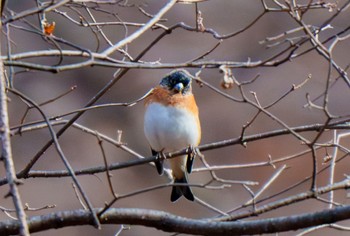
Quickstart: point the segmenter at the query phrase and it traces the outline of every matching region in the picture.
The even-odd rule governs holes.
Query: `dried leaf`
[[[44,23],[43,21],[44,34],[49,36],[52,35],[55,29],[55,22],[49,23],[45,21]]]
[[[220,69],[222,73],[224,73],[223,79],[222,79],[221,83],[221,87],[224,89],[229,89],[233,87],[234,85],[234,81],[232,72],[230,68],[225,65],[221,65],[219,69]]]

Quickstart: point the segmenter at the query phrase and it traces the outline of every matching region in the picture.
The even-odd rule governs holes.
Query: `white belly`
[[[160,151],[169,152],[179,150],[188,147],[190,144],[195,146],[198,144],[199,136],[199,132],[195,117],[189,114],[187,110],[174,107],[167,107],[159,103],[153,103],[148,105],[145,115],[144,122],[144,131],[147,138],[151,147],[156,151]]]

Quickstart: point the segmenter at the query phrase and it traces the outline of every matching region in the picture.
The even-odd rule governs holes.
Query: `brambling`
[[[173,202],[179,199],[182,195],[189,200],[194,201],[193,193],[188,185],[187,174],[191,172],[193,163],[194,156],[193,147],[198,146],[201,138],[201,132],[198,108],[192,90],[192,76],[185,70],[174,70],[163,78],[158,86],[156,86],[145,100],[145,106],[146,108],[144,120],[144,129],[145,135],[151,147],[152,154],[159,156],[155,163],[159,174],[163,174],[163,160],[164,152],[171,152],[180,150],[189,147],[193,150],[189,154],[169,159],[169,162],[174,182],[184,185],[173,186],[171,196],[171,201]]]

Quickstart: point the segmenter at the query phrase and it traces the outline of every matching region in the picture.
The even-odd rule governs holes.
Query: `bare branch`
[[[8,49],[0,55],[2,78],[1,90],[2,156],[0,160],[5,164],[4,172],[0,179],[0,186],[10,189],[6,197],[12,197],[13,207],[1,202],[0,210],[9,220],[0,220],[0,235],[18,234],[27,235],[31,232],[43,232],[48,229],[84,225],[116,224],[114,234],[120,235],[127,229],[140,230],[132,225],[151,227],[175,234],[184,233],[195,235],[241,235],[274,233],[295,230],[301,235],[323,229],[349,231],[346,222],[339,226],[339,221],[349,219],[350,210],[344,199],[350,182],[344,166],[350,154],[349,143],[350,111],[346,103],[349,98],[350,79],[347,73],[350,65],[346,58],[346,46],[350,39],[350,25],[346,19],[350,9],[350,0],[328,2],[310,0],[302,1],[260,0],[258,4],[233,2],[226,4],[212,0],[167,0],[162,3],[155,1],[100,0],[35,0],[19,6],[9,3],[1,14],[4,27],[3,45]],[[159,183],[164,177],[149,179],[149,173],[130,172],[133,166],[147,165],[136,169],[154,169],[155,156],[145,156],[144,149],[147,144],[142,135],[142,102],[153,90],[140,97],[136,92],[156,86],[155,77],[170,69],[188,69],[197,85],[193,90],[200,113],[202,132],[202,144],[197,147],[183,147],[164,154],[166,183]],[[31,184],[46,178],[39,188],[52,187],[50,183],[71,180],[63,177],[72,178],[74,195],[62,194],[65,202],[78,202],[83,210],[60,205],[61,212],[49,205],[36,208],[28,207],[41,196],[32,194]],[[194,202],[175,202],[189,208],[181,212],[186,218],[190,213],[193,220],[167,213],[172,209],[156,191],[167,191],[174,187],[192,186],[195,191]],[[188,178],[188,184],[173,183],[173,170],[166,167],[183,154],[198,160]],[[101,194],[94,196],[94,203],[99,204],[95,209],[77,179],[105,176],[106,184]],[[123,203],[137,205],[140,198],[144,202],[154,202],[161,211],[146,209],[112,208]],[[57,142],[68,131],[65,141],[71,138],[81,147],[87,161],[75,161],[81,155],[70,142]],[[80,89],[69,96],[58,91],[78,83]],[[312,202],[309,213],[298,215],[306,201]],[[19,190],[20,181],[27,185],[23,190],[26,202],[22,205]],[[62,167],[52,161],[52,151],[62,159]],[[120,179],[125,173],[134,177],[121,180],[134,182],[120,185]],[[90,191],[102,191],[99,187],[85,182]],[[12,158],[10,139],[16,152]],[[35,210],[36,217],[24,216]],[[98,140],[91,145],[85,145],[88,140]],[[33,102],[30,96],[35,96],[40,103]],[[14,96],[7,97],[6,91],[12,92]],[[107,158],[111,149],[113,159]],[[210,213],[203,218],[203,210]],[[274,214],[274,218],[266,218],[268,214]],[[286,206],[293,211],[283,211]],[[45,208],[48,214],[41,213]]]
[[[143,26],[138,30],[123,40],[120,41],[116,44],[111,47],[108,48],[102,52],[102,55],[106,55],[106,56],[111,54],[118,49],[119,49],[125,45],[132,42],[133,40],[137,38],[146,31],[159,21],[165,13],[171,9],[173,5],[178,1],[176,0],[169,0],[167,4],[163,7],[162,8],[149,22]]]
[[[328,224],[347,219],[350,212],[350,206],[344,206],[333,209],[329,209],[313,213],[304,214],[287,217],[282,217],[251,221],[247,222],[212,222],[205,220],[195,220],[172,215],[172,214],[154,210],[115,208],[108,210],[101,219],[101,224],[121,224],[140,225],[152,227],[168,232],[172,232],[176,231],[182,233],[197,235],[234,235],[271,233],[295,230],[322,224]],[[53,214],[42,216],[31,217],[28,221],[31,232],[37,232],[49,229],[77,225],[86,225],[91,224],[89,211],[79,210],[74,211],[58,212]],[[17,222],[9,220],[10,221],[0,222],[0,232],[4,235],[17,234],[19,228]]]
[[[21,236],[25,236],[29,235],[29,232],[26,217],[23,206],[20,194],[17,185],[21,183],[17,180],[15,166],[13,160],[10,135],[9,121],[8,100],[6,89],[6,85],[4,69],[2,60],[0,60],[0,127],[1,149],[1,159],[4,163],[4,165],[9,186],[9,193],[5,196],[11,196],[15,207],[18,220],[18,232]],[[0,2],[0,9],[2,4]],[[2,28],[0,22],[0,29]]]
[[[78,189],[89,209],[94,222],[94,225],[98,228],[100,228],[100,225],[99,220],[92,210],[93,208],[91,203],[87,196],[83,190],[74,173],[74,171],[64,154],[58,141],[57,135],[54,130],[50,123],[50,122],[45,114],[41,109],[38,104],[37,104],[23,94],[15,90],[11,89],[9,89],[10,91],[25,100],[36,108],[44,118],[49,130],[55,147],[64,164]]]

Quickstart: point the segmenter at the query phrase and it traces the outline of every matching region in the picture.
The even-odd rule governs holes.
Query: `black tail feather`
[[[171,196],[171,201],[174,202],[178,200],[181,196],[183,196],[187,199],[191,201],[194,201],[194,196],[189,186],[185,186],[173,186]],[[174,182],[176,184],[188,184],[187,179],[185,175],[182,179],[175,179]]]

